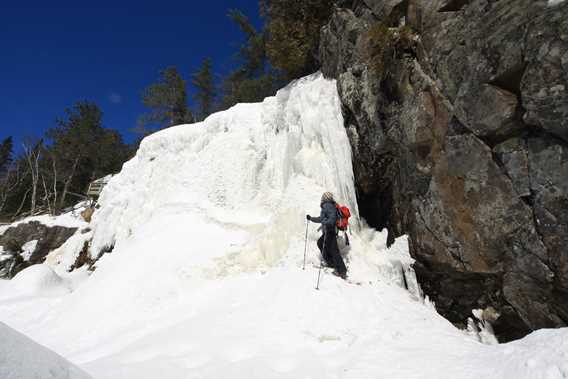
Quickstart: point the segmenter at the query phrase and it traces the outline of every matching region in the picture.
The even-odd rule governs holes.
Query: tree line
[[[274,95],[277,90],[290,81],[317,71],[319,67],[317,59],[321,27],[329,21],[336,0],[260,0],[259,10],[264,22],[260,29],[256,28],[246,15],[238,10],[230,10],[228,16],[239,28],[243,36],[244,40],[235,53],[236,67],[218,83],[213,72],[213,61],[206,57],[198,70],[190,75],[189,81],[195,91],[193,98],[195,105],[191,110],[189,106],[185,80],[176,67],[168,67],[161,71],[158,82],[147,87],[143,94],[143,101],[150,111],[139,119],[139,130],[149,134],[148,125],[160,128],[203,120],[213,112],[228,108],[238,103],[257,102],[269,96]]]
[[[123,141],[122,136],[116,130],[104,128],[102,122],[102,112],[95,103],[81,101],[65,111],[64,116],[56,120],[56,125],[46,131],[41,139],[28,139],[23,142],[21,151],[15,158],[13,152],[14,148],[12,138],[8,137],[0,144],[0,213],[4,218],[45,213],[56,214],[66,207],[83,199],[88,185],[93,179],[119,171],[123,163],[132,156],[134,148]]]
[[[244,38],[235,55],[235,68],[219,80],[214,73],[212,59],[204,58],[199,69],[189,75],[189,83],[193,88],[192,100],[188,95],[188,82],[175,66],[166,67],[159,74],[157,81],[147,86],[141,95],[142,101],[148,111],[140,117],[135,131],[145,136],[157,130],[175,125],[192,123],[203,120],[212,113],[243,102],[257,102],[274,93],[289,81],[314,72],[318,69],[317,55],[320,28],[329,20],[335,0],[260,0],[259,11],[262,17],[262,26],[258,28],[239,10],[230,10],[228,16],[239,28]],[[103,112],[94,102],[80,101],[68,109],[41,138],[24,140],[21,152],[14,157],[14,141],[10,136],[0,141],[0,217],[6,219],[41,213],[55,214],[82,199],[90,181],[119,171],[125,161],[132,157],[137,148],[137,143],[127,145],[118,131],[103,127]]]

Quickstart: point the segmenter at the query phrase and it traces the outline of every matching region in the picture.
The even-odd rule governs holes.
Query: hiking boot
[[[347,280],[347,275],[348,274],[344,273],[341,274],[336,271],[333,271],[332,274],[339,277],[344,280]]]

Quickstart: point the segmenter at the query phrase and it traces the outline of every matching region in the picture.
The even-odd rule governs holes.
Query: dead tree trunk
[[[58,184],[57,167],[56,162],[53,154],[49,154],[51,161],[51,168],[44,170],[41,176],[44,194],[44,201],[47,206],[51,215],[57,214],[58,208],[58,201],[57,182]],[[49,184],[49,180],[52,180],[52,186],[47,184]]]
[[[37,204],[37,193],[39,181],[39,162],[41,154],[40,148],[41,142],[36,145],[37,146],[31,147],[24,144],[24,150],[27,162],[30,169],[32,179],[31,196],[31,200],[30,213],[32,216],[35,212]]]
[[[11,169],[6,176],[5,180],[0,183],[0,213],[4,210],[6,206],[11,193],[20,185],[24,177],[19,161]]]
[[[69,175],[66,179],[64,185],[59,206],[61,210],[64,206],[66,197],[69,191],[69,188],[71,184],[71,182],[74,177],[78,163],[79,163],[79,158],[76,158],[73,164],[72,169]]]
[[[23,208],[25,204],[25,202],[30,191],[30,189],[28,188],[23,197],[20,205],[18,209],[14,215],[14,219],[18,217],[18,215],[20,215]]]

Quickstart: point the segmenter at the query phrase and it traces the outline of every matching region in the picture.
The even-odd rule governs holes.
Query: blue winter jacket
[[[321,204],[321,212],[319,217],[312,217],[311,220],[312,222],[319,223],[327,227],[335,227],[336,223],[337,215],[337,211],[335,202],[328,201]]]

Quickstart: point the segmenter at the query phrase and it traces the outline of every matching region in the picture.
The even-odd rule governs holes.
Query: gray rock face
[[[70,228],[59,226],[55,226],[49,227],[36,221],[27,223],[19,224],[6,230],[0,237],[0,246],[3,247],[4,253],[0,261],[0,277],[5,278],[11,278],[23,269],[31,265],[43,262],[48,253],[60,247],[69,238],[76,232],[77,228]],[[22,255],[22,246],[31,241],[37,241],[34,251],[31,252],[29,259],[25,259]]]
[[[504,138],[523,128],[523,124],[519,121],[519,102],[515,94],[491,84],[484,84],[477,89],[478,93],[474,98],[468,99],[459,96],[455,104],[455,111],[456,115],[460,120],[464,120],[474,134],[478,136],[491,139]]]
[[[336,11],[329,24],[322,29],[320,56],[323,74],[337,79],[347,127],[354,155],[354,170],[362,215],[376,228],[388,228],[390,240],[397,235],[408,234],[416,271],[424,291],[435,301],[439,311],[454,323],[464,323],[474,309],[495,308],[501,315],[493,325],[501,341],[517,338],[537,328],[568,326],[568,126],[568,2],[550,8],[545,0],[416,0],[398,1],[360,0]],[[365,41],[376,22],[400,30],[410,27],[416,35],[416,48],[399,52],[383,76],[373,71]]]

